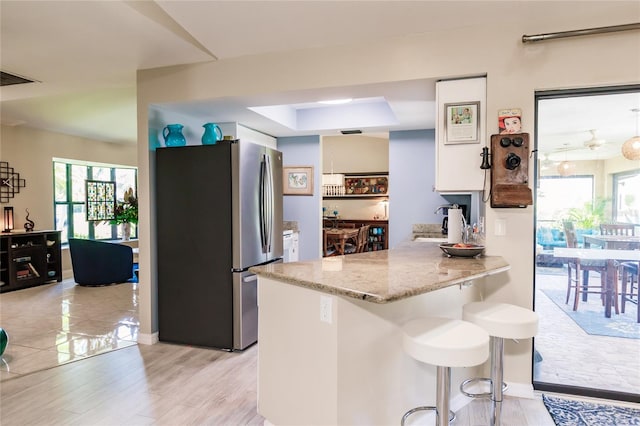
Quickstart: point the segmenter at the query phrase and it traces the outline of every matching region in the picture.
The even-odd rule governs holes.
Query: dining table
[[[554,248],[554,257],[571,258],[590,260],[602,260],[606,261],[605,299],[605,318],[611,318],[611,307],[613,303],[613,298],[615,286],[616,272],[618,265],[617,261],[640,261],[640,250],[622,249],[596,249],[588,247],[582,248]]]
[[[342,255],[344,254],[346,242],[350,239],[356,240],[358,236],[359,230],[358,228],[325,228],[328,243],[333,243],[336,250],[338,254]]]
[[[614,235],[583,235],[585,248],[589,248],[593,245],[601,247],[604,249],[617,249],[640,250],[640,236]]]

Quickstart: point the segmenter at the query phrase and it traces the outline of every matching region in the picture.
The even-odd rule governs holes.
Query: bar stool
[[[504,339],[521,339],[533,337],[537,334],[538,326],[538,315],[531,310],[510,304],[486,302],[471,302],[463,306],[463,320],[478,325],[489,334],[491,343],[491,377],[470,379],[463,382],[460,387],[461,392],[467,396],[474,398],[481,398],[490,397],[492,402],[491,419],[491,425],[496,426],[500,425],[501,419],[501,406],[503,398],[503,393],[506,388],[503,378]],[[465,385],[478,381],[489,382],[491,391],[486,393],[472,393],[465,391]]]
[[[407,417],[418,411],[427,410],[436,412],[436,421],[438,426],[448,426],[455,416],[450,410],[450,395],[451,367],[468,367],[478,365],[486,361],[489,355],[489,335],[481,328],[471,323],[455,319],[429,317],[412,320],[403,326],[403,348],[406,353],[415,359],[422,362],[437,366],[436,406],[425,406],[413,408],[404,414],[401,421],[401,425],[405,424]]]

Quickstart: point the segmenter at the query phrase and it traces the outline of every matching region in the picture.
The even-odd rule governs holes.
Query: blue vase
[[[186,146],[186,139],[182,133],[183,125],[179,124],[168,124],[163,130],[163,136],[165,140],[165,146],[170,147]]]
[[[207,123],[202,126],[206,129],[205,130],[201,140],[203,145],[213,145],[222,140],[223,136],[222,132],[219,126],[214,123]]]

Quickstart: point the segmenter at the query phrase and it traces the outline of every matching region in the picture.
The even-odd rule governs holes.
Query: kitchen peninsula
[[[258,412],[273,424],[314,424],[353,425],[398,424],[403,413],[412,407],[435,401],[435,369],[415,361],[402,352],[400,327],[408,320],[422,316],[437,316],[460,318],[462,304],[480,299],[481,283],[487,276],[507,271],[510,267],[502,257],[450,258],[444,256],[436,243],[420,242],[407,242],[390,250],[327,258],[304,262],[270,265],[251,268],[258,276],[259,332]],[[458,395],[457,384],[481,372],[479,367],[452,370],[452,397]]]

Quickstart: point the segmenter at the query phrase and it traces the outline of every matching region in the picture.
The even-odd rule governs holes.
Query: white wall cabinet
[[[435,191],[442,192],[483,191],[485,170],[480,169],[482,148],[486,145],[486,77],[440,81],[436,83],[436,168]],[[461,104],[479,101],[479,128],[478,132],[479,142],[446,144],[445,121],[446,115],[445,104]]]

